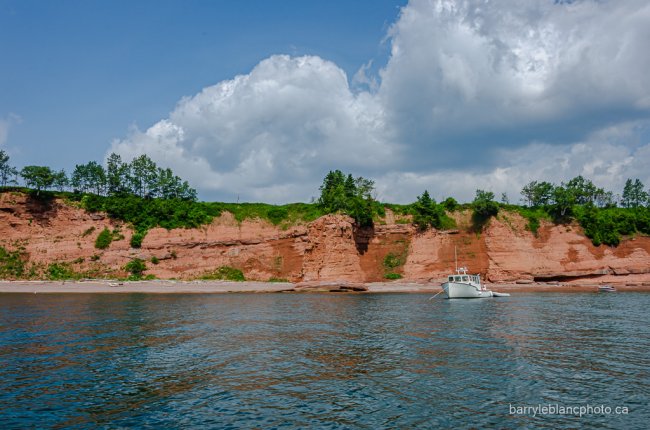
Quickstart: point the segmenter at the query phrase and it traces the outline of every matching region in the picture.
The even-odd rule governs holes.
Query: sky
[[[190,182],[203,200],[279,202],[311,201],[328,170],[338,169],[375,180],[378,200],[408,204],[426,189],[438,200],[450,196],[469,202],[479,187],[518,203],[522,186],[535,179],[559,183],[580,174],[619,194],[627,178],[638,178],[650,186],[650,8],[648,0],[397,0],[320,1],[288,0],[192,1],[0,0],[0,145],[16,167],[35,164],[71,171],[76,165],[117,153],[127,160],[144,153]]]

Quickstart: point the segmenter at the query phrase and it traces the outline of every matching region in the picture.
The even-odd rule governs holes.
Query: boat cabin
[[[451,282],[467,283],[480,284],[480,276],[478,275],[458,274],[456,275],[449,275],[448,277],[448,281]]]

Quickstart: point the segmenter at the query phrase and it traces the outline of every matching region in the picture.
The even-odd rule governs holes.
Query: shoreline
[[[328,281],[295,283],[283,282],[276,283],[253,281],[175,281],[163,280],[141,281],[89,280],[85,281],[0,281],[0,293],[20,293],[43,294],[72,293],[93,294],[132,293],[159,294],[207,294],[230,293],[265,293],[338,292],[375,293],[437,293],[442,291],[439,282],[388,282],[358,283],[346,281]],[[563,293],[580,292],[597,292],[599,284],[562,284],[534,283],[526,284],[504,283],[485,283],[488,289],[499,292],[559,292]],[[618,292],[650,292],[650,284],[621,285],[613,283]]]

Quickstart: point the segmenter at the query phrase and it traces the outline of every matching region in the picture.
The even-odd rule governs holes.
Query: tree
[[[63,191],[69,184],[69,181],[67,176],[64,170],[62,168],[60,171],[56,172],[53,174],[54,178],[53,183],[52,185],[58,189],[59,191]]]
[[[99,195],[103,195],[105,191],[106,183],[106,175],[103,166],[98,163],[94,161],[90,161],[92,162],[87,163],[87,172],[88,184],[92,191],[93,190],[95,194]]]
[[[601,208],[608,207],[616,207],[616,200],[613,193],[610,191],[606,191],[600,187],[595,194],[595,205]]]
[[[36,189],[38,196],[41,190],[45,190],[51,187],[55,180],[55,174],[48,166],[26,166],[21,170],[20,174],[28,187]]]
[[[180,186],[178,192],[178,198],[182,200],[191,201],[196,201],[197,199],[197,194],[196,190],[191,187],[187,181],[183,181],[183,182]]]
[[[321,194],[317,202],[326,213],[343,212],[353,217],[358,225],[365,226],[372,225],[372,220],[375,209],[373,204],[374,200],[372,194],[374,190],[374,181],[361,177],[355,178],[350,174],[346,176],[341,170],[331,171],[326,175],[320,188]]]
[[[129,164],[122,162],[121,156],[115,153],[111,153],[107,159],[106,172],[106,180],[107,194],[113,196],[113,195],[126,194],[128,190]]]
[[[75,192],[80,192],[84,193],[88,191],[87,179],[87,175],[85,165],[76,165],[72,173],[70,180],[70,184]]]
[[[186,181],[182,181],[181,178],[173,174],[172,170],[168,168],[164,169],[158,167],[155,188],[156,192],[155,196],[165,199],[175,199],[188,200],[192,201],[196,200],[196,190],[192,189]]]
[[[93,161],[80,165],[76,165],[71,177],[70,183],[75,190],[85,193],[91,191],[98,195],[103,195],[106,187],[106,174],[103,166],[94,161]]]
[[[10,157],[4,150],[0,150],[0,185],[4,187],[5,185],[16,183],[15,177],[18,175],[18,171],[13,167],[9,165],[9,161]]]
[[[572,190],[561,185],[555,188],[553,194],[554,204],[552,208],[552,212],[554,213],[556,219],[560,220],[568,218],[572,215],[573,207],[576,203],[576,196]]]
[[[493,192],[476,189],[476,196],[472,203],[473,213],[475,220],[480,221],[486,221],[489,217],[494,216],[498,213],[499,208],[498,203],[494,201],[494,194]]]
[[[554,185],[545,181],[542,182],[532,181],[524,186],[521,193],[527,201],[529,206],[533,207],[544,206],[550,203],[553,195]]]
[[[142,197],[153,197],[157,191],[156,189],[157,183],[157,165],[146,155],[144,154],[133,159],[130,164],[130,173],[128,177],[130,185],[131,192],[136,195]]]
[[[634,182],[630,179],[627,179],[624,188],[622,196],[622,202],[623,206],[630,208],[637,208],[644,205],[648,202],[648,193],[644,189],[644,184],[637,178]]]
[[[412,204],[413,220],[414,224],[421,230],[425,230],[430,227],[441,228],[443,218],[445,215],[444,210],[441,206],[437,204],[435,200],[431,198],[427,190],[425,190],[421,196],[418,196],[416,202]]]
[[[323,181],[323,183],[319,189],[321,192],[318,203],[326,213],[333,213],[345,210],[347,198],[346,193],[346,176],[339,170],[338,170],[328,172]],[[348,187],[350,187],[350,195],[355,193],[353,179],[352,183],[348,182]],[[350,174],[347,178],[351,178]]]
[[[580,175],[568,181],[565,185],[566,189],[574,196],[576,204],[584,205],[585,204],[594,202],[598,189],[591,180],[587,179]]]

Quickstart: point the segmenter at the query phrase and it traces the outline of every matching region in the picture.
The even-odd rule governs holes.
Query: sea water
[[[637,293],[595,294],[514,293],[508,299],[446,300],[419,294],[221,294],[206,295],[78,294],[56,295],[0,294],[0,423],[5,428],[351,428],[355,429],[484,428],[648,428],[650,417],[650,294]]]

